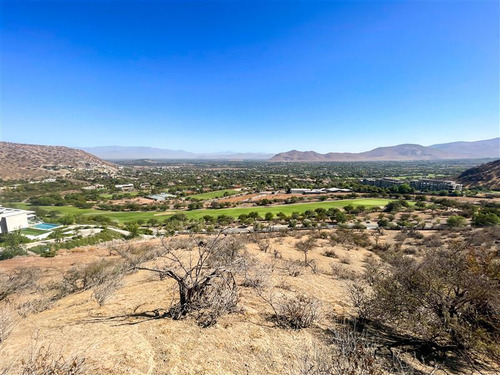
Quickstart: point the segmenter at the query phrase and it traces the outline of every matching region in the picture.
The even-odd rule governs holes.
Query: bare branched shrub
[[[295,260],[288,260],[284,261],[284,266],[286,271],[288,275],[293,277],[297,277],[303,274],[304,272],[304,266],[303,262]]]
[[[433,235],[426,237],[422,239],[422,245],[426,247],[435,248],[442,246],[443,242],[442,244],[441,236],[437,235],[438,234],[433,234]]]
[[[178,294],[178,301],[169,311],[167,315],[175,319],[180,319],[192,313],[203,327],[215,324],[219,316],[234,309],[238,300],[238,293],[234,274],[246,264],[239,254],[243,247],[235,238],[221,239],[220,235],[207,241],[192,238],[186,241],[171,240],[162,242],[163,247],[159,258],[165,262],[160,266],[148,267],[140,265],[134,267],[138,270],[144,270],[158,273],[160,277],[174,280],[177,284]]]
[[[274,313],[272,319],[278,327],[285,328],[300,329],[307,328],[320,319],[320,313],[321,306],[320,301],[313,297],[302,295],[289,297],[282,295],[278,297],[271,294],[270,296],[266,297],[261,294],[261,296],[271,307]]]
[[[262,240],[257,242],[257,245],[260,250],[265,253],[271,252],[271,242],[268,240]]]
[[[305,350],[300,362],[298,368],[292,368],[289,374],[312,375],[383,375],[387,374],[404,375],[411,375],[415,373],[413,369],[405,364],[395,355],[389,358],[385,358],[377,355],[377,347],[373,341],[369,339],[365,333],[361,333],[349,326],[345,325],[341,327],[330,331],[332,342],[329,346],[316,342],[313,343],[312,347]]]
[[[49,309],[54,305],[54,299],[50,297],[41,297],[39,298],[34,298],[22,303],[17,306],[17,311],[20,316],[24,318],[32,314],[37,314]]]
[[[367,318],[369,314],[369,302],[369,289],[367,284],[362,280],[358,280],[348,284],[348,291],[350,299],[358,315],[359,319],[363,320]]]
[[[35,345],[31,350],[28,358],[23,360],[21,374],[26,375],[85,375],[93,373],[93,368],[89,365],[85,356],[77,355],[64,356],[60,353],[56,353],[49,345]]]
[[[10,334],[15,324],[15,320],[14,320],[12,308],[5,304],[0,307],[0,345],[4,342]]]
[[[254,288],[265,288],[270,285],[270,281],[271,275],[273,271],[272,265],[262,263],[253,259],[246,268],[243,277],[242,286]]]
[[[357,280],[360,276],[355,272],[349,269],[341,264],[336,263],[332,263],[330,267],[331,267],[332,276],[339,279],[350,280]]]
[[[461,350],[480,350],[499,358],[500,352],[500,290],[498,286],[500,270],[500,265],[490,253],[480,248],[474,249],[438,249],[426,252],[419,261],[413,257],[396,254],[391,260],[391,272],[378,276],[373,284],[374,295],[369,301],[371,318],[388,324],[398,329],[405,330],[420,338],[433,342],[437,345],[452,345]]]
[[[103,306],[109,298],[114,291],[118,289],[121,285],[121,278],[111,278],[96,286],[95,287],[92,295],[95,299],[98,302],[99,306]]]
[[[348,248],[356,246],[366,248],[371,245],[371,240],[369,235],[365,232],[356,232],[355,230],[349,229],[339,228],[330,237],[330,242],[332,245],[341,244]]]
[[[13,273],[9,274],[0,274],[0,301],[1,301],[9,297],[9,295],[27,290],[34,290],[38,288],[38,282],[41,274],[40,269],[36,268],[17,268]]]
[[[63,279],[60,288],[60,292],[62,296],[73,293],[90,289],[107,283],[114,279],[121,279],[125,274],[127,265],[124,261],[110,260],[106,260],[104,259],[96,261],[84,266],[77,266],[70,269],[63,275]]]

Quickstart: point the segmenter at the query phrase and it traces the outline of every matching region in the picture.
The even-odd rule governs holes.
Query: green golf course
[[[59,216],[70,215],[104,215],[121,223],[134,222],[140,220],[146,221],[152,218],[161,219],[166,218],[177,213],[184,213],[189,219],[200,219],[207,215],[213,216],[226,215],[236,218],[241,215],[256,212],[263,216],[269,212],[275,214],[282,212],[287,215],[291,215],[294,212],[302,213],[308,210],[314,210],[318,208],[328,209],[333,207],[338,208],[342,208],[349,205],[355,206],[363,206],[367,208],[378,207],[383,207],[391,200],[387,199],[369,199],[351,199],[331,201],[268,206],[218,209],[202,209],[189,211],[179,210],[165,211],[167,212],[149,211],[117,212],[92,209],[82,209],[71,206],[45,206],[40,208],[47,211],[57,211]],[[30,210],[30,204],[22,203],[10,203],[11,207]]]

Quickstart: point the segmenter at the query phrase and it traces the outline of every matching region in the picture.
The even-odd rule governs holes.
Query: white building
[[[29,219],[31,219],[35,216],[33,211],[29,211],[11,208],[7,208],[0,206],[0,234],[8,233],[14,231],[25,228],[29,227]]]
[[[134,190],[134,184],[130,183],[128,184],[121,184],[115,185],[115,188],[119,189],[123,191],[130,191]]]

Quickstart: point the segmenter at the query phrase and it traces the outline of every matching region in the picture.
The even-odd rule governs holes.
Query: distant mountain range
[[[60,146],[52,146],[36,145],[4,142],[0,142],[0,179],[7,180],[24,179],[37,179],[47,177],[52,177],[63,176],[78,169],[85,169],[87,168],[109,172],[117,171],[118,167],[114,164],[102,160],[95,156],[81,150]]]
[[[181,150],[173,150],[149,147],[106,146],[100,146],[98,147],[86,147],[81,149],[87,152],[105,160],[127,160],[150,159],[177,159],[232,160],[267,160],[273,156],[272,154],[256,153],[233,153],[229,152],[215,153],[194,153]]]
[[[328,162],[351,161],[404,161],[427,160],[461,159],[480,158],[500,158],[500,138],[473,142],[457,142],[441,144],[437,144],[430,146],[423,146],[416,144],[405,144],[387,147],[380,147],[369,151],[358,153],[343,153],[333,152],[325,154],[321,154],[313,151],[305,151],[305,152],[294,150],[278,154],[272,157],[269,161],[276,162]]]

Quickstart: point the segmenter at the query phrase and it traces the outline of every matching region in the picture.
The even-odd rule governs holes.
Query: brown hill
[[[483,187],[494,190],[500,190],[500,159],[466,170],[458,177],[458,181],[464,185],[464,187]]]
[[[462,154],[452,153],[436,149],[415,144],[404,144],[395,146],[377,148],[370,151],[359,153],[333,153],[322,154],[311,151],[303,152],[295,150],[275,155],[270,161],[275,162],[319,162],[324,161],[328,162],[345,161],[401,161],[424,160],[456,159],[465,158],[470,158],[470,156]]]
[[[6,180],[23,179],[37,179],[37,178],[62,176],[80,169],[86,169],[86,168],[108,172],[116,171],[117,167],[113,164],[102,160],[84,151],[61,146],[53,146],[22,144],[6,142],[0,142],[0,179]]]

